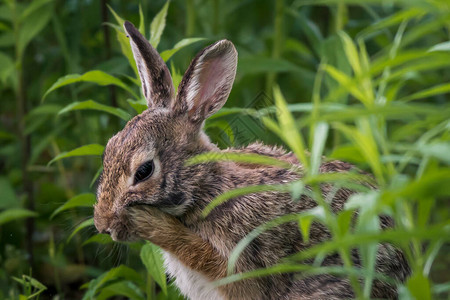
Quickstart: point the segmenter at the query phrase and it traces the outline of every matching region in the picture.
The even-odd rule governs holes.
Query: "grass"
[[[137,243],[126,245],[130,253],[125,260],[116,252],[101,261],[95,253],[99,248],[108,253],[115,247],[108,235],[86,234],[92,227],[90,203],[94,197],[92,184],[101,170],[100,155],[108,137],[123,126],[125,121],[145,108],[128,42],[120,26],[125,15],[143,30],[169,63],[176,86],[185,67],[197,49],[219,38],[230,38],[237,46],[240,56],[236,82],[226,108],[206,122],[207,134],[222,147],[249,143],[249,138],[238,134],[242,130],[259,133],[250,139],[279,144],[293,152],[302,164],[302,180],[286,185],[248,187],[228,192],[213,201],[204,213],[233,197],[270,189],[292,193],[294,199],[307,192],[306,185],[319,206],[309,211],[278,218],[256,229],[238,244],[229,259],[229,276],[216,284],[223,284],[246,278],[286,272],[300,272],[304,276],[328,273],[348,276],[358,299],[369,299],[373,279],[391,280],[373,272],[377,242],[389,242],[404,251],[412,270],[411,277],[403,284],[397,283],[400,299],[437,299],[449,297],[448,265],[450,173],[450,98],[450,5],[445,1],[346,1],[285,1],[215,1],[209,5],[194,1],[181,2],[134,5],[112,0],[110,9],[112,21],[104,20],[117,40],[112,49],[113,57],[103,63],[104,39],[85,32],[97,28],[89,22],[81,28],[70,16],[87,10],[86,20],[94,20],[98,4],[77,3],[75,7],[56,1],[17,2],[5,1],[0,8],[0,28],[4,43],[0,51],[1,69],[2,118],[18,117],[16,135],[11,135],[11,125],[2,121],[0,129],[1,156],[14,158],[2,164],[0,212],[0,264],[0,297],[17,299],[22,295],[36,299],[53,293],[68,298],[73,291],[71,284],[82,287],[79,297],[102,299],[117,295],[133,299],[173,299],[179,297],[174,287],[166,282],[159,253],[153,245]],[[269,268],[242,274],[233,274],[233,266],[242,251],[257,235],[273,226],[296,220],[304,237],[308,238],[312,221],[323,223],[333,235],[329,241],[292,256]],[[324,175],[317,172],[325,157],[347,161],[372,174],[374,178],[359,178],[379,187],[374,191],[355,184],[355,174]],[[351,186],[359,191],[340,214],[333,214],[318,188],[324,182],[336,187]],[[231,154],[225,157],[198,156],[192,163],[224,159],[269,164],[281,163],[266,157],[250,155],[235,157]],[[344,266],[331,268],[320,266],[321,257],[338,251],[344,262]],[[375,220],[380,213],[391,215],[396,226],[383,232]],[[354,268],[349,257],[352,248],[357,248],[363,257],[363,268]],[[62,273],[70,267],[77,267],[77,279],[71,281]],[[36,68],[32,55],[42,55],[48,67]],[[114,85],[117,104],[110,102],[111,90],[95,86]],[[44,266],[51,269],[56,280],[46,280],[42,273]],[[356,209],[360,211],[354,227],[350,226],[349,218]],[[28,23],[38,17],[40,30],[31,30]],[[34,249],[24,248],[28,236],[33,236]],[[21,231],[26,218],[36,220]],[[8,31],[16,33],[16,39],[8,42]],[[264,106],[259,103],[261,91],[265,91]],[[146,15],[155,16],[152,22],[145,20]],[[317,264],[304,264],[313,258]],[[58,42],[51,42],[55,31]],[[48,238],[38,241],[39,234]],[[55,7],[63,8],[57,15]],[[15,214],[15,220],[6,217]]]

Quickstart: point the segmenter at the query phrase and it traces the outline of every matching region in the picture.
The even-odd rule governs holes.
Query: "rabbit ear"
[[[177,99],[174,105],[174,109],[185,112],[187,111],[192,121],[202,121],[218,111],[225,103],[229,95],[235,78],[237,63],[237,52],[233,44],[227,40],[222,40],[202,50],[191,63],[180,84]]]
[[[130,39],[130,43],[141,81],[142,89],[149,108],[160,107],[170,107],[173,98],[175,94],[171,76],[167,67],[163,60],[158,53],[138,30],[134,27],[132,23],[125,21],[124,25],[125,31]]]

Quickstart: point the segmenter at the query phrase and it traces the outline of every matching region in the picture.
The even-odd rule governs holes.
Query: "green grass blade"
[[[163,60],[166,62],[177,52],[185,47],[198,42],[200,41],[207,40],[204,38],[185,38],[176,43],[172,49],[166,50],[162,52],[160,54]]]
[[[402,101],[404,102],[409,101],[426,98],[437,95],[450,93],[450,83],[445,83],[443,84],[437,85],[433,87],[413,94],[400,99],[397,101]]]
[[[163,7],[160,11],[154,18],[151,23],[150,28],[150,44],[156,49],[160,41],[160,39],[166,25],[166,17],[170,1],[166,1],[166,2]]]
[[[243,153],[221,152],[209,152],[194,156],[186,161],[186,165],[192,165],[202,163],[222,161],[233,161],[243,163],[262,165],[275,166],[283,168],[289,169],[293,168],[293,165],[281,160],[272,157],[250,153]]]
[[[89,218],[78,225],[72,232],[67,239],[66,243],[68,244],[75,235],[80,231],[88,227],[94,226],[94,220],[93,218]]]
[[[305,151],[305,147],[303,139],[299,131],[296,126],[295,121],[292,115],[287,106],[287,104],[278,86],[274,87],[274,97],[276,105],[277,111],[277,117],[282,136],[280,136],[289,147],[295,154],[306,170],[309,172],[309,162],[306,157]]]
[[[104,146],[97,144],[88,144],[90,145],[85,145],[77,148],[68,152],[65,152],[60,154],[51,160],[48,164],[49,165],[50,165],[56,161],[60,160],[64,158],[80,156],[100,156],[102,155],[104,150]]]
[[[90,71],[83,74],[72,74],[64,76],[58,79],[45,93],[42,99],[44,100],[48,94],[57,89],[70,84],[80,82],[88,82],[97,84],[102,86],[111,85],[115,85],[122,88],[127,91],[132,95],[137,98],[137,96],[132,89],[131,89],[124,83],[119,79],[111,75],[99,70],[93,70],[95,71]]]
[[[125,121],[128,121],[131,117],[127,112],[119,108],[109,106],[102,104],[99,103],[92,100],[85,100],[87,101],[78,102],[74,102],[61,109],[58,114],[63,114],[71,111],[80,110],[93,110],[105,112],[116,116],[120,118]]]
[[[25,209],[13,208],[0,212],[0,225],[13,221],[25,218],[36,217],[39,215],[36,212]]]
[[[83,207],[88,207],[92,208],[96,201],[96,197],[94,194],[90,193],[85,193],[76,196],[70,199],[65,203],[54,211],[50,217],[50,221],[52,219],[58,214],[64,211],[72,208]]]
[[[241,196],[251,194],[272,191],[280,191],[285,192],[289,190],[289,185],[258,185],[256,186],[248,186],[231,190],[224,193],[220,195],[211,201],[204,209],[202,213],[203,217],[205,217],[215,208],[230,199]]]

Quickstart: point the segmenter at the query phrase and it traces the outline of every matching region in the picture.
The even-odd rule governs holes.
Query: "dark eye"
[[[154,166],[153,159],[142,164],[137,170],[134,177],[134,184],[136,184],[147,179],[153,174],[154,170]]]

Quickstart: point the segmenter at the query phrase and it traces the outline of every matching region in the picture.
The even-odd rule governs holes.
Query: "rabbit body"
[[[302,278],[293,273],[274,275],[241,281],[218,287],[211,283],[226,276],[228,259],[236,244],[257,227],[277,217],[300,212],[316,207],[317,203],[306,195],[294,202],[290,194],[271,191],[235,197],[218,206],[206,217],[201,216],[203,209],[217,196],[232,189],[255,185],[288,183],[299,179],[300,173],[278,167],[223,161],[186,165],[186,160],[196,155],[207,152],[228,153],[255,153],[273,157],[301,168],[294,155],[279,148],[266,146],[258,143],[239,149],[218,150],[202,130],[204,120],[219,110],[228,98],[236,71],[237,53],[231,41],[219,41],[200,52],[191,64],[181,82],[176,97],[168,69],[157,53],[131,23],[125,22],[125,29],[128,34],[140,76],[143,90],[149,109],[129,121],[123,130],[110,139],[105,150],[103,163],[104,167],[97,193],[98,200],[94,212],[95,225],[100,232],[110,233],[114,240],[147,239],[163,248],[167,272],[175,278],[175,283],[183,294],[192,299],[343,299],[354,297],[349,280],[330,275],[320,275]],[[252,241],[236,262],[235,272],[244,272],[272,266],[285,257],[327,240],[331,236],[323,225],[313,222],[310,231],[310,242],[305,242],[295,221],[266,230]],[[402,281],[407,277],[409,270],[402,253],[388,245],[379,245],[376,270]],[[331,185],[323,184],[320,189],[334,212],[341,210],[346,200],[353,192],[347,189],[334,189]],[[397,296],[394,287],[375,280],[372,295],[379,298],[391,298]],[[319,172],[347,172],[354,167],[338,160],[321,164]],[[342,265],[338,254],[325,257],[321,265]],[[353,265],[361,265],[356,250],[352,255]],[[381,218],[382,227],[392,226],[389,218]]]

